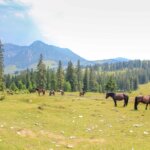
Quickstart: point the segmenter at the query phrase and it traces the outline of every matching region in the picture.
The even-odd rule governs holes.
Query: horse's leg
[[[147,110],[148,104],[147,102],[145,109],[146,110]]]
[[[126,104],[126,100],[124,98],[124,105],[123,105],[125,108]]]
[[[117,103],[115,99],[114,101],[115,107],[117,107]]]

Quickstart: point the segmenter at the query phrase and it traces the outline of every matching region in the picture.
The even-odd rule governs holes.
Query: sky
[[[34,40],[41,40],[51,45],[54,45],[71,49],[72,51],[89,60],[97,60],[113,58],[118,57],[123,57],[131,59],[150,59],[148,54],[150,50],[150,10],[149,8],[150,4],[150,0],[116,0],[0,0],[0,39],[5,43],[12,43],[22,45],[27,45],[31,44]]]

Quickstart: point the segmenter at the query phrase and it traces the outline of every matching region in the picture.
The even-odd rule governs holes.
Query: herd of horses
[[[122,93],[118,93],[108,92],[110,93],[106,93],[106,99],[110,97],[111,97],[114,102],[114,106],[117,107],[117,101],[125,100],[124,101],[124,105],[122,106],[126,107],[128,105],[129,97],[127,94]],[[145,109],[147,110],[149,104],[150,106],[150,95],[144,96],[140,95],[135,97],[134,105],[134,109],[136,110],[139,108],[137,107],[139,103],[147,104],[146,105]],[[40,97],[41,94],[44,95],[45,95],[46,91],[44,88],[37,88],[32,91],[30,91],[31,93],[37,91]],[[55,91],[54,90],[50,90],[49,92],[49,96],[55,95]],[[80,93],[79,91],[79,96],[84,96],[86,92],[83,89]],[[63,90],[59,90],[56,92],[61,92],[59,93],[63,96],[64,95],[64,91]]]

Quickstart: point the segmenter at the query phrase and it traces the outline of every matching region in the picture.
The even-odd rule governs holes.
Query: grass
[[[134,111],[133,108],[134,96],[141,94],[150,94],[150,84],[140,86],[138,91],[130,93],[130,99],[128,107],[123,108],[123,102],[118,102],[118,106],[116,109],[111,99],[106,100],[104,94],[94,93],[88,93],[83,97],[79,97],[77,93],[65,93],[64,97],[58,93],[54,96],[48,96],[48,92],[45,96],[39,96],[36,94],[22,94],[7,96],[5,100],[0,101],[0,150],[65,150],[69,149],[80,150],[148,150],[150,149],[150,110],[145,111],[145,105],[139,104],[139,111]]]

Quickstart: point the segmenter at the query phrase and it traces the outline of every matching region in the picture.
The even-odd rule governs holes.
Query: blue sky
[[[33,41],[37,39],[42,39],[40,33],[38,29],[38,27],[33,20],[28,14],[30,7],[21,3],[11,0],[0,1],[0,37],[3,42],[10,43],[19,44],[19,45],[31,43]]]
[[[149,8],[150,4],[149,0],[127,0],[125,1],[117,0],[58,0],[0,0],[0,37],[4,42],[8,42],[15,43],[20,45],[29,44],[36,40],[41,40],[49,44],[52,44],[57,46],[70,48],[73,51],[83,57],[90,60],[103,59],[118,57],[124,57],[132,59],[150,59],[148,55],[150,48],[150,10]]]

